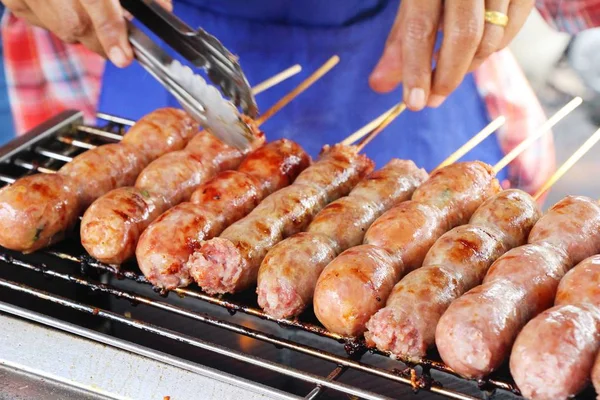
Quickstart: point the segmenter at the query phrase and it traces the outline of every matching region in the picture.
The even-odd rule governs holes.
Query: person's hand
[[[70,43],[81,43],[89,49],[109,58],[116,65],[120,67],[127,66],[133,60],[133,53],[128,40],[126,24],[124,19],[127,14],[122,8],[118,0],[2,0],[5,6],[16,16],[25,20],[31,24],[44,28],[52,32],[63,41]],[[172,0],[157,0],[160,4],[168,10],[172,10]]]
[[[386,93],[396,88],[399,83],[403,82],[404,100],[408,108],[417,112],[427,106],[436,108],[443,103],[448,95],[458,87],[467,73],[474,70],[491,54],[507,46],[525,23],[534,5],[534,0],[402,0],[398,14],[385,46],[384,52],[370,78],[370,85],[377,92]],[[487,22],[484,17],[486,11],[500,12],[508,16],[508,22],[505,27]],[[443,40],[439,53],[433,55],[437,34],[441,29],[443,33]],[[437,61],[436,69],[432,70],[432,59]]]

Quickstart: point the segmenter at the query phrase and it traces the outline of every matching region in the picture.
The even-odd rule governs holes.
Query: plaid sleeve
[[[7,86],[16,133],[20,135],[64,110],[75,109],[83,111],[87,123],[94,123],[104,66],[104,59],[80,45],[66,44],[44,29],[31,26],[6,10],[2,19],[1,34],[4,50],[4,57]]]
[[[497,133],[499,144],[505,154],[509,152],[525,139],[535,133],[546,120],[546,116],[535,94],[517,62],[509,49],[504,49],[488,58],[474,74],[479,92],[485,101],[491,118],[494,119],[502,115],[506,117],[506,123]],[[509,182],[504,182],[503,187],[517,187],[531,194],[536,192],[554,172],[556,167],[554,141],[551,133],[546,133],[511,163],[508,167]]]
[[[551,25],[559,30],[574,34],[589,28],[600,27],[600,0],[536,0],[536,7],[545,20]]]

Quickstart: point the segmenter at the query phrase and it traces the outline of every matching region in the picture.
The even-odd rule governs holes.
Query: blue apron
[[[264,111],[331,56],[337,53],[342,60],[332,71],[262,126],[269,140],[284,137],[297,141],[314,157],[324,144],[336,143],[386,110],[401,99],[401,88],[390,94],[382,95],[373,92],[368,85],[368,77],[379,58],[397,11],[398,0],[252,0],[175,0],[175,13],[192,26],[201,26],[222,41],[224,45],[237,55],[251,84],[257,83],[296,63],[303,66],[302,77],[297,76],[257,96],[258,108]],[[411,159],[429,171],[490,122],[486,108],[476,89],[473,77],[469,75],[441,107],[416,113],[405,112],[366,147],[365,151],[380,167],[393,157]],[[177,102],[136,63],[122,71],[107,63],[99,110],[136,119],[157,108],[169,105],[176,106]],[[478,159],[492,164],[502,157],[496,137],[492,136],[467,155],[464,159]]]

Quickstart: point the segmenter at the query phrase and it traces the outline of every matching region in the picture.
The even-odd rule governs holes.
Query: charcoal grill
[[[399,398],[507,399],[520,398],[505,368],[486,381],[467,381],[456,376],[433,354],[421,363],[408,365],[365,347],[363,343],[336,335],[323,328],[309,310],[297,320],[273,320],[259,309],[253,291],[234,296],[214,297],[203,293],[196,287],[175,290],[168,295],[155,291],[133,263],[118,268],[95,261],[86,254],[75,231],[68,239],[51,248],[26,255],[0,248],[0,382],[14,382],[0,387],[0,397],[47,398],[100,398],[187,399],[195,398],[244,399],[265,398],[346,399],[353,398],[376,399]],[[68,110],[0,149],[0,183],[4,186],[25,175],[38,172],[53,173],[78,154],[99,145],[119,141],[132,121],[104,114],[98,114],[98,127],[84,126],[82,113]]]

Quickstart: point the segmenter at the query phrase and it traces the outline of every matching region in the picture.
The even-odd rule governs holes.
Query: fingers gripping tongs
[[[226,143],[241,149],[247,149],[255,138],[249,127],[242,119],[236,107],[241,106],[243,112],[250,117],[256,117],[258,112],[254,96],[237,60],[217,39],[201,29],[194,30],[173,14],[163,8],[153,0],[121,0],[121,5],[138,20],[194,66],[205,70],[209,78],[232,102],[225,100],[216,88],[208,85],[204,79],[166,53],[161,47],[131,22],[129,24],[129,37],[137,60],[145,69],[167,88],[183,107],[189,113],[206,129]]]

